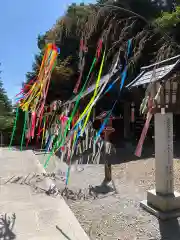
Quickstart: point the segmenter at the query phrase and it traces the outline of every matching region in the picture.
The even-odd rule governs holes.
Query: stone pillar
[[[164,114],[160,113],[156,113],[155,116],[155,185],[156,189],[148,191],[147,196],[147,200],[140,203],[142,207],[149,212],[162,219],[167,219],[180,216],[180,193],[174,192],[173,173],[173,113],[167,113]]]
[[[173,174],[173,115],[172,113],[168,113],[164,114],[157,113],[156,115],[155,113],[155,157],[156,161],[155,162],[155,170],[156,168],[155,176],[156,188],[156,192],[163,195],[172,194],[174,193]]]

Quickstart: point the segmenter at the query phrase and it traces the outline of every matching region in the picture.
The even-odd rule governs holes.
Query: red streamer
[[[31,134],[32,140],[34,137],[36,123],[36,112],[32,112],[31,121]]]

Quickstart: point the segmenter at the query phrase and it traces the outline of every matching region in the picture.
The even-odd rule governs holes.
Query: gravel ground
[[[91,240],[119,240],[133,240],[137,239],[142,240],[180,240],[180,229],[178,219],[174,219],[169,221],[160,221],[140,208],[140,201],[146,199],[146,194],[147,190],[154,188],[154,158],[149,158],[128,162],[113,166],[113,178],[117,193],[113,195],[104,196],[103,198],[99,198],[87,200],[75,200],[77,201],[67,200],[67,202],[84,229],[89,235]],[[72,170],[70,179],[69,188],[73,190],[83,189],[87,189],[89,185],[94,185],[92,186],[100,185],[104,177],[104,170],[103,165],[83,165],[84,170],[79,172],[75,170]],[[174,160],[175,176],[175,190],[180,191],[180,160],[176,159]],[[62,187],[62,182],[58,182],[59,187]]]
[[[142,160],[126,163],[113,167],[113,178],[117,191],[116,195],[106,197],[101,199],[97,199],[89,201],[82,201],[68,202],[75,215],[87,233],[88,233],[92,240],[98,239],[99,240],[113,239],[132,240],[138,239],[143,240],[180,240],[180,230],[178,220],[164,221],[158,221],[158,219],[142,210],[139,205],[140,201],[146,198],[146,191],[150,189],[154,188],[154,159],[145,159],[147,160]],[[99,185],[103,179],[103,166],[87,166],[83,172],[79,173],[79,179],[72,174],[69,188],[73,188],[78,185],[80,189],[88,186],[86,184]],[[180,161],[175,160],[175,189],[180,191]]]

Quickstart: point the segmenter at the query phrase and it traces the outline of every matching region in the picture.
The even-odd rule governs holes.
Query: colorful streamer
[[[10,148],[11,148],[15,133],[16,129],[17,122],[19,114],[19,109],[17,106],[16,111],[16,117],[15,117],[13,129],[10,142],[9,147]]]
[[[135,153],[135,154],[137,157],[141,157],[142,151],[142,147],[147,134],[147,132],[149,128],[150,122],[152,118],[153,115],[150,113],[149,113],[146,120],[145,124],[142,131],[141,136],[138,143]]]
[[[25,113],[25,117],[23,130],[21,142],[21,151],[23,144],[25,135],[27,136],[27,146],[31,138],[33,139],[35,135],[36,127],[39,128],[37,136],[37,140],[40,137],[41,131],[43,135],[45,132],[45,127],[41,130],[42,121],[45,108],[45,104],[48,91],[50,83],[51,75],[56,63],[57,57],[60,51],[54,44],[47,44],[38,75],[38,76],[32,79],[29,83],[24,85],[19,94],[16,95],[17,106]],[[12,133],[10,144],[9,146],[13,145],[12,144],[15,132],[18,115],[18,107],[16,111],[16,117]],[[31,122],[28,121],[28,113],[31,117]],[[25,133],[28,126],[27,135]],[[43,143],[43,138],[42,141]]]
[[[105,59],[105,55],[106,51],[104,49],[104,52],[100,68],[98,76],[96,83],[96,84],[93,96],[90,101],[86,108],[81,116],[83,116],[83,114],[88,110],[89,106],[90,108],[90,109],[86,117],[84,124],[82,128],[82,133],[83,133],[87,123],[89,119],[91,113],[92,107],[91,107],[90,106],[93,102],[97,94],[97,93],[99,86],[100,78],[101,80],[102,71]]]
[[[59,143],[59,138],[57,139],[55,144],[54,145],[54,146],[45,163],[44,166],[46,168],[50,160],[50,159],[55,152],[61,147],[64,145],[66,138],[67,133],[70,125],[77,110],[79,102],[84,91],[90,76],[92,72],[96,62],[96,58],[94,58],[94,59],[91,66],[85,82],[79,94],[76,102],[72,112],[70,116],[66,125],[66,127],[64,131],[64,136],[63,136],[61,141]],[[72,132],[71,134],[73,134]]]
[[[120,90],[118,96],[118,97],[114,104],[112,108],[107,115],[100,128],[95,137],[95,142],[97,142],[99,137],[100,137],[101,134],[105,127],[108,122],[109,118],[110,118],[115,107],[117,103],[121,93],[122,89],[124,85],[125,80],[127,76],[127,66],[128,62],[126,64],[126,65],[122,73],[121,78]],[[129,61],[128,60],[130,53],[131,46],[132,42],[132,40],[128,40],[128,44],[127,57],[127,61]]]
[[[24,116],[25,114],[24,119],[24,125],[22,134],[21,143],[21,148],[20,148],[22,152],[24,140],[26,130],[27,122],[27,116],[28,112],[25,112],[25,113]]]

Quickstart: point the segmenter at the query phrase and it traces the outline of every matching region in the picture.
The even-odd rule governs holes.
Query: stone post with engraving
[[[147,200],[141,202],[141,206],[151,213],[155,215],[161,219],[166,219],[180,216],[180,194],[174,191],[174,183],[173,179],[174,175],[173,170],[173,113],[156,113],[155,116],[155,189],[148,191],[147,196]]]

